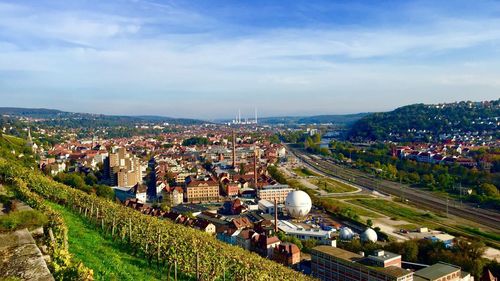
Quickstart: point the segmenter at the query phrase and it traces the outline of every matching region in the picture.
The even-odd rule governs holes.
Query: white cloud
[[[150,18],[139,13],[129,17],[99,12],[85,13],[81,11],[44,11],[37,13],[22,7],[0,5],[0,35],[9,32],[14,39],[0,43],[0,71],[24,73],[25,85],[0,77],[0,95],[17,90],[61,94],[67,92],[94,98],[95,104],[110,103],[122,94],[125,99],[134,100],[134,106],[141,106],[141,113],[151,113],[147,107],[160,111],[162,106],[171,110],[179,110],[181,104],[189,107],[190,103],[200,107],[196,111],[168,115],[193,116],[198,113],[215,118],[222,110],[230,110],[239,104],[256,103],[262,113],[270,115],[284,109],[277,106],[283,101],[287,101],[286,108],[289,112],[316,113],[348,112],[387,109],[406,103],[470,96],[470,87],[475,86],[483,93],[481,97],[490,97],[498,93],[500,86],[496,79],[500,74],[497,56],[487,60],[467,60],[466,64],[457,59],[451,62],[441,62],[435,55],[462,49],[496,45],[500,42],[500,21],[495,19],[461,20],[440,17],[422,26],[389,27],[303,28],[279,28],[229,36],[225,35],[222,23],[171,5],[156,7],[165,10],[165,17],[156,11]],[[176,29],[185,23],[196,24],[207,23],[207,31],[191,33]],[[35,49],[31,40],[57,40],[80,44],[84,46],[47,44]],[[144,9],[151,9],[151,4],[141,2]],[[113,114],[126,109],[122,103]],[[25,44],[32,44],[32,48],[23,48]]]

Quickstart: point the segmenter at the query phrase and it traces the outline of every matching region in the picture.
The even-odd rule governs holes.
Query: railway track
[[[296,149],[290,149],[296,156],[309,166],[327,175],[341,179],[355,184],[361,187],[383,193],[404,198],[408,200],[413,204],[419,207],[442,213],[448,213],[486,226],[495,232],[499,234],[500,220],[500,214],[492,211],[472,207],[463,203],[461,204],[455,200],[446,200],[435,196],[424,191],[415,190],[406,185],[384,180],[378,179],[357,170],[342,167],[328,160],[318,159],[313,159],[309,157],[304,157],[304,154]]]

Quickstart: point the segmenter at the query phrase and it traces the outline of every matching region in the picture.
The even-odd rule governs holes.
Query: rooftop
[[[401,277],[406,276],[412,274],[412,272],[396,266],[391,266],[383,268],[383,267],[367,266],[358,262],[362,261],[367,259],[366,258],[358,254],[338,248],[329,246],[318,246],[313,248],[313,252],[316,251],[322,252],[322,253],[336,257],[336,258],[351,262],[352,262],[371,269],[385,274],[392,277]]]
[[[358,261],[364,258],[364,257],[358,254],[338,248],[329,246],[318,246],[312,249],[315,251],[317,251],[325,254],[330,255],[343,260],[353,262]]]
[[[433,280],[438,279],[449,274],[459,271],[461,271],[461,268],[457,266],[440,262],[440,263],[435,264],[430,266],[414,272],[414,276],[417,276],[426,280]]]
[[[379,250],[373,255],[369,255],[368,258],[372,260],[384,262],[384,261],[388,261],[396,258],[400,258],[401,256],[401,255],[386,251]]]
[[[263,187],[262,189],[265,190],[273,190],[282,189],[286,189],[290,188],[290,186],[286,184],[279,184],[277,185],[268,185]]]

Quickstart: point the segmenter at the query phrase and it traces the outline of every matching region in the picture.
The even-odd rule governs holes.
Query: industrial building
[[[394,265],[395,264],[401,263],[401,256],[389,252],[379,251],[376,255],[367,257],[341,249],[329,246],[317,246],[311,250],[311,263],[313,276],[321,280],[330,281],[342,280],[347,281],[358,281],[362,280],[369,281],[413,281],[413,272]],[[382,264],[385,266],[377,266]]]

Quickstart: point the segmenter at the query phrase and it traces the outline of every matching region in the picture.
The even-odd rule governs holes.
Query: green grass
[[[500,241],[500,235],[495,233],[486,232],[479,229],[466,226],[459,226],[459,228],[466,232],[466,233],[484,237],[495,240],[496,241]]]
[[[287,182],[288,183],[290,187],[298,189],[303,191],[307,193],[312,197],[320,194],[319,193],[317,190],[314,190],[304,186],[304,185],[297,180],[293,179],[288,179]]]
[[[41,226],[45,225],[48,221],[47,217],[43,214],[37,211],[33,210],[27,211],[13,211],[8,214],[0,216],[0,231],[4,232],[7,231],[12,231],[20,229],[28,228],[30,230],[34,229]]]
[[[403,224],[395,226],[395,228],[410,230],[414,230],[418,228],[418,226],[414,224]]]
[[[355,199],[370,199],[374,197],[366,195],[358,194],[350,194],[348,195],[339,195],[334,198],[344,200]]]
[[[323,197],[323,198],[319,199],[324,202],[328,203],[328,205],[333,207],[333,208],[337,207],[342,209],[346,209],[348,208],[358,215],[373,218],[381,218],[382,216],[378,214],[364,208],[339,200],[336,199]]]
[[[26,141],[25,140],[18,137],[13,136],[11,135],[3,134],[3,137],[9,142],[14,145],[21,147],[25,145],[26,143]]]
[[[329,193],[339,193],[356,191],[356,188],[336,180],[325,178],[316,178],[312,179],[308,179],[309,182],[317,186],[321,189],[324,190]]]
[[[69,229],[68,237],[70,253],[94,271],[94,278],[97,280],[160,280],[160,275],[155,265],[149,265],[145,259],[132,256],[127,249],[117,242],[115,242],[110,238],[106,238],[89,223],[80,217],[57,204],[49,203],[53,209],[61,213]],[[166,280],[166,269],[161,279]]]
[[[411,222],[418,222],[423,220],[421,219],[431,219],[436,218],[434,214],[422,212],[415,209],[406,207],[402,205],[391,201],[380,199],[356,199],[354,200],[347,200],[350,202],[370,209],[375,210],[393,219],[398,219],[402,218],[407,220]]]
[[[293,170],[297,175],[298,176],[302,177],[315,176],[320,176],[320,175],[306,168],[302,167],[303,168],[294,168]]]

